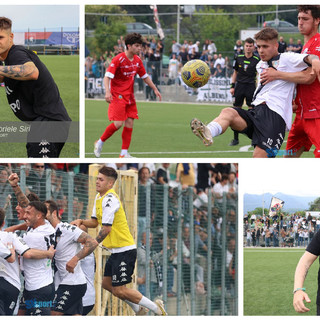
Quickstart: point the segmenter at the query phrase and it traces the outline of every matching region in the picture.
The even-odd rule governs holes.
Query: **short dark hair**
[[[229,180],[229,175],[227,174],[222,174],[221,179],[221,181]]]
[[[0,208],[0,227],[1,227],[5,219],[5,212],[3,208]]]
[[[276,40],[278,39],[278,33],[275,29],[268,27],[262,29],[254,36],[255,40],[261,40],[265,41]]]
[[[136,44],[136,43],[141,44],[143,43],[141,34],[137,33],[129,33],[131,34],[127,34],[124,40],[125,42],[126,47],[127,45],[131,45]]]
[[[147,169],[150,175],[150,172],[151,174],[149,167],[144,166],[140,168],[138,172],[138,174],[139,178],[141,174],[143,169]]]
[[[49,210],[51,213],[55,211],[57,212],[57,216],[59,219],[60,221],[61,217],[59,215],[59,208],[56,202],[52,200],[47,200],[43,202],[45,203],[43,204],[48,204],[49,206]]]
[[[254,44],[254,39],[253,39],[250,37],[249,37],[245,39],[245,43]]]
[[[311,14],[314,19],[320,18],[320,5],[298,5],[297,10],[298,8],[298,12],[300,12],[307,13],[310,9]]]
[[[112,167],[102,166],[99,170],[98,172],[108,177],[112,178],[116,181],[118,177],[118,175],[115,169],[111,168]]]
[[[0,17],[0,30],[11,30],[12,26],[12,21],[8,18],[4,17]]]
[[[32,192],[28,194],[27,197],[27,198],[30,202],[35,201],[40,201],[40,199],[38,195]]]
[[[32,201],[27,205],[32,207],[34,208],[38,211],[42,213],[43,218],[45,218],[47,214],[47,209],[46,205],[43,202],[39,201]]]

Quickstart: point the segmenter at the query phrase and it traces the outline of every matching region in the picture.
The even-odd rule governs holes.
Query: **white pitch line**
[[[226,150],[222,151],[185,151],[167,152],[131,152],[131,155],[135,154],[139,155],[156,154],[190,154],[202,154],[221,153],[240,153],[238,152],[244,153],[248,152],[252,153],[254,151],[244,150]],[[116,155],[119,153],[114,153],[108,152],[110,153],[101,153],[101,155]],[[94,154],[93,152],[91,153],[85,153],[86,155],[90,155]]]

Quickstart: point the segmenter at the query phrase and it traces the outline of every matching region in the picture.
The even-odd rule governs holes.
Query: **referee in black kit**
[[[244,54],[237,55],[234,60],[234,66],[233,64],[234,71],[232,75],[230,93],[235,98],[233,106],[241,108],[244,102],[244,98],[246,99],[246,103],[249,108],[253,107],[251,104],[256,86],[256,66],[260,60],[260,59],[252,53],[255,51],[254,40],[251,38],[246,38],[244,46]],[[239,144],[239,133],[236,131],[234,131],[234,139],[230,142],[229,146],[234,146]]]
[[[0,82],[4,82],[8,102],[16,117],[25,122],[30,123],[30,131],[28,134],[27,153],[28,157],[36,158],[45,157],[55,158],[59,156],[64,144],[67,139],[71,120],[60,96],[59,91],[49,71],[34,52],[26,49],[22,46],[13,44],[12,23],[10,19],[4,17],[0,17],[0,61],[4,62],[4,65],[0,66]]]

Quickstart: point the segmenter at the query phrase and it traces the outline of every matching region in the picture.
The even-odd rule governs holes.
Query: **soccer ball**
[[[183,67],[181,71],[181,75],[182,79],[187,86],[194,88],[198,88],[203,86],[208,82],[210,75],[210,69],[204,61],[196,59],[198,60],[192,60],[186,63]]]

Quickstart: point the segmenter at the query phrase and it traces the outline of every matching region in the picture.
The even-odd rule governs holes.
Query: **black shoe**
[[[234,139],[230,142],[229,146],[234,146],[239,144],[239,140]]]

